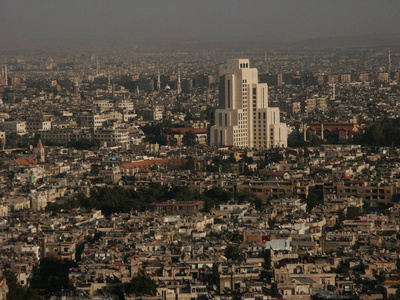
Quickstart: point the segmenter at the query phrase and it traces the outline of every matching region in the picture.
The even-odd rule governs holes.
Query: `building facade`
[[[258,83],[258,70],[250,67],[249,59],[233,59],[228,61],[227,66],[221,70],[219,108],[215,110],[213,118],[213,125],[210,129],[210,146],[233,146],[258,148],[287,147],[287,128],[286,124],[280,122],[280,115],[279,108],[275,107],[268,107],[268,85],[265,83]]]

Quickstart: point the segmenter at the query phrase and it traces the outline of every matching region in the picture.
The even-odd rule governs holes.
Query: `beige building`
[[[0,123],[0,128],[4,131],[14,132],[19,133],[21,134],[26,133],[26,122],[20,121],[8,121]]]
[[[121,130],[123,129],[119,130],[99,130],[95,131],[94,135],[94,139],[100,141],[100,143],[105,144],[108,146],[113,145],[120,145],[129,144],[130,139],[129,138],[129,134],[127,130]]]
[[[278,147],[287,147],[287,128],[286,124],[280,122],[280,112],[278,107],[268,107],[268,85],[265,83],[258,83],[258,70],[250,67],[249,59],[233,59],[228,61],[227,67],[221,70],[219,109],[215,110],[213,117],[214,123],[210,130],[210,146],[231,146],[263,148]]]
[[[40,130],[45,130],[43,131],[51,130],[51,121],[32,120],[28,120],[26,123],[26,131],[30,133],[36,133]]]
[[[40,241],[40,257],[43,258],[52,258],[62,260],[66,259],[73,260],[75,259],[76,249],[76,242],[73,241],[69,242],[48,242],[43,239],[41,240]]]
[[[84,115],[80,116],[81,127],[87,127],[96,129],[102,127],[104,122],[106,121],[101,115],[95,114],[90,114],[88,115]]]

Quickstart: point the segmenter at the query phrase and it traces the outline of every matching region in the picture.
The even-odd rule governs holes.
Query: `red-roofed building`
[[[37,163],[35,159],[30,157],[26,158],[17,159],[15,160],[18,165],[30,165],[35,164]]]
[[[315,122],[310,124],[309,125],[307,131],[309,135],[313,135],[317,134],[321,136],[321,128],[323,128],[324,133],[324,137],[327,137],[327,134],[334,134],[338,136],[339,140],[347,140],[353,137],[354,133],[360,132],[361,128],[356,124],[352,123],[338,122],[323,122],[321,125],[321,122]]]
[[[207,143],[207,129],[205,128],[166,128],[163,130],[163,134],[167,136],[167,139],[169,144],[173,144],[173,142],[176,138],[176,145],[178,146],[182,146],[183,144],[183,140],[182,142],[184,135],[188,132],[192,132],[196,134],[196,139],[198,144],[206,145]]]
[[[137,161],[120,165],[119,168],[123,176],[132,176],[139,171],[148,170],[154,165],[164,165],[168,163],[170,163],[171,159],[156,159],[152,160],[147,160]]]

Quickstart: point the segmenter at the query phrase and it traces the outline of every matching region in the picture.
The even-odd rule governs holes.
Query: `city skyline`
[[[399,1],[243,0],[193,1],[183,0],[75,0],[65,1],[43,0],[2,0],[0,8],[0,300],[58,299],[249,300],[333,300],[400,299],[400,36]]]

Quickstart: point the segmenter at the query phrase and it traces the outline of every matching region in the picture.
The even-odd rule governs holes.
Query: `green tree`
[[[304,141],[304,135],[298,131],[294,132],[288,136],[288,147],[292,147],[296,148],[305,146],[307,143],[308,142]]]
[[[6,278],[9,291],[7,294],[7,300],[24,300],[26,295],[26,291],[20,284],[15,273],[9,270],[8,270],[6,271],[5,272],[5,276]]]
[[[197,144],[197,138],[196,134],[192,131],[189,131],[185,133],[182,139],[182,143],[186,146],[195,146],[193,145]]]
[[[225,257],[231,260],[238,260],[241,255],[241,250],[239,246],[231,244],[229,244],[226,249],[225,252]]]
[[[82,140],[73,141],[67,144],[70,146],[78,150],[85,150],[96,149],[100,147],[100,143],[98,140],[80,139]]]
[[[172,146],[173,147],[177,145],[177,137],[176,139],[173,133],[168,140],[169,146]]]
[[[315,207],[319,205],[323,204],[323,199],[322,199],[316,194],[312,192],[310,192],[309,195],[306,200],[307,204],[307,211],[309,211],[309,212]]]
[[[157,292],[157,285],[155,281],[148,277],[144,276],[136,276],[138,277],[133,277],[130,282],[125,284],[124,288],[126,293],[129,294],[145,294],[155,296]]]
[[[249,189],[243,189],[236,193],[235,197],[239,203],[247,202],[255,205],[256,209],[262,209],[265,204],[263,200],[259,197],[252,191]]]
[[[206,195],[205,202],[205,211],[208,211],[216,205],[228,202],[230,200],[233,198],[233,194],[219,187],[212,187],[211,189],[204,192],[205,197]]]
[[[41,294],[46,295],[53,294],[59,292],[63,289],[68,288],[69,284],[68,273],[69,275],[69,269],[76,266],[76,262],[69,260],[65,260],[63,261],[51,258],[44,258],[40,260],[40,264],[38,269],[32,279],[31,287],[39,289]]]
[[[19,136],[16,132],[12,132],[10,136],[7,144],[8,144],[10,148],[14,148],[18,147],[19,143],[20,144],[22,139],[20,135]]]
[[[354,219],[358,217],[363,215],[363,212],[361,207],[348,207],[347,209],[346,218],[349,219]]]
[[[6,278],[7,284],[9,291],[6,298],[8,300],[34,300],[39,298],[38,290],[36,289],[30,288],[26,289],[21,286],[15,273],[9,270],[5,270],[4,274]]]
[[[99,174],[100,170],[101,170],[101,166],[97,164],[92,164],[91,167],[91,173],[94,174]]]
[[[189,170],[193,172],[194,170],[195,172],[196,165],[194,160],[192,159],[188,159],[185,163],[180,166],[180,169],[183,170]]]

